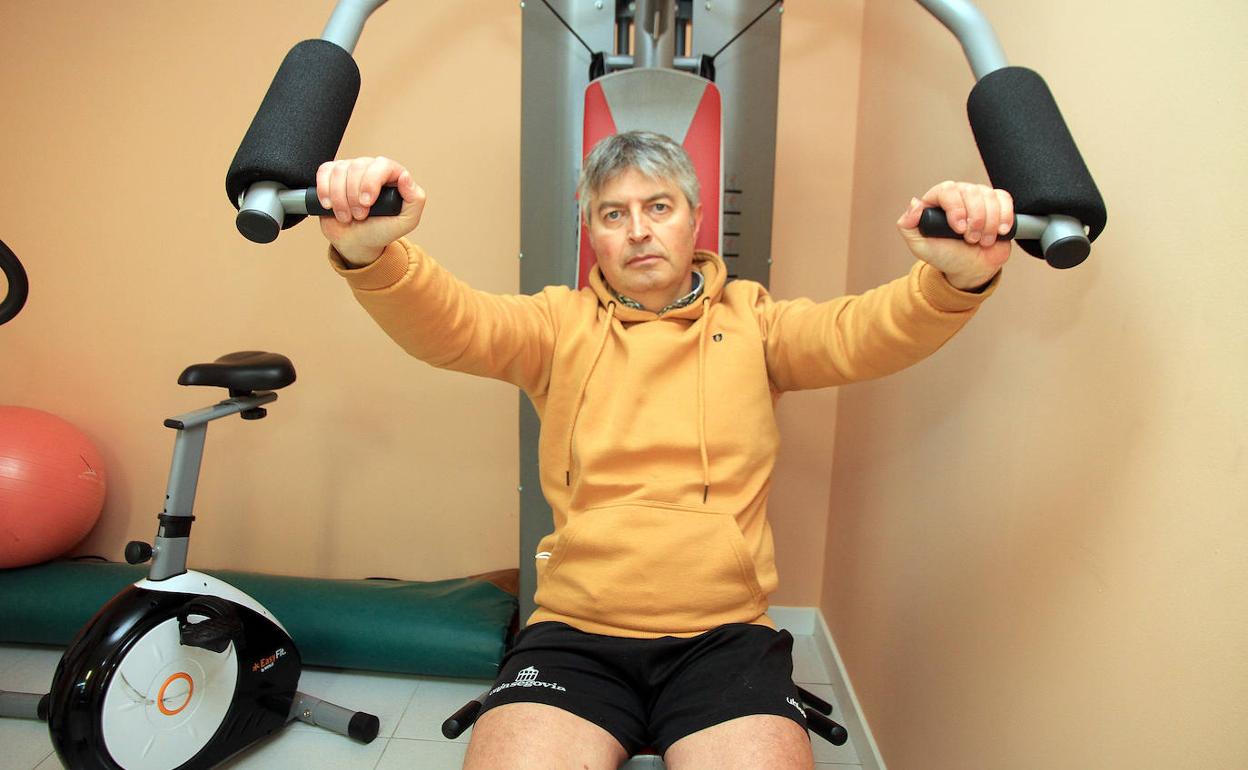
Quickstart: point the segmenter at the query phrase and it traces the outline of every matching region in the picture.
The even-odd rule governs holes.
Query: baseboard
[[[787,607],[771,606],[768,610],[768,614],[780,629],[787,630],[795,636],[800,635],[811,636],[815,635],[817,627],[816,617],[818,613],[813,607]]]
[[[832,686],[843,709],[848,711],[839,720],[846,728],[853,744],[857,749],[864,770],[887,770],[884,762],[865,718],[845,665],[822,613],[812,607],[780,607],[772,606],[768,613],[778,626],[794,635],[805,635],[813,637],[832,679]]]

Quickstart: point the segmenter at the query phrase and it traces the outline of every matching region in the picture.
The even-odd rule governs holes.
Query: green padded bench
[[[494,679],[517,620],[516,570],[507,570],[474,577],[428,582],[376,579],[345,580],[277,576],[222,570],[200,570],[232,584],[264,605],[283,624],[294,639],[305,665],[435,676]],[[97,561],[55,561],[30,567],[0,570],[0,642],[67,646],[79,630],[118,590],[147,576],[147,566]]]

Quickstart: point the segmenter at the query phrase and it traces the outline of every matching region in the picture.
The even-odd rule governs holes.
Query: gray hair
[[[635,169],[648,178],[658,180],[669,180],[675,183],[684,195],[692,211],[700,204],[700,192],[698,179],[691,160],[684,148],[667,136],[647,131],[632,131],[608,136],[598,142],[585,160],[578,182],[577,193],[582,221],[587,221],[592,197],[614,178],[630,169]]]

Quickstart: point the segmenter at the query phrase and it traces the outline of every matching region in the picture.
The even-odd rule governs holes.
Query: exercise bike
[[[7,286],[4,297],[0,302],[0,326],[12,320],[22,309],[26,301],[28,293],[28,283],[26,274],[22,264],[15,254],[4,242],[0,240],[0,272],[4,275]]]
[[[208,423],[238,413],[245,421],[264,418],[279,389],[295,381],[295,368],[284,355],[262,352],[240,352],[186,368],[178,379],[180,385],[224,387],[230,397],[212,406],[165,420],[164,425],[177,431],[165,503],[154,544],[130,542],[124,552],[130,564],[151,563],[148,577],[120,591],[82,628],[62,656],[48,695],[0,692],[0,716],[46,719],[56,752],[66,766],[74,770],[190,770],[210,768],[296,719],[369,743],[379,734],[379,720],[375,715],[353,711],[297,691],[302,661],[293,639],[277,619],[256,600],[221,580],[186,568],[192,510]]]

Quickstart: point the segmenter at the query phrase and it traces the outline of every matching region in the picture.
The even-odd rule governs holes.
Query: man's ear
[[[693,231],[693,240],[696,244],[703,217],[703,208],[700,202],[693,210],[692,215],[694,224]]]

